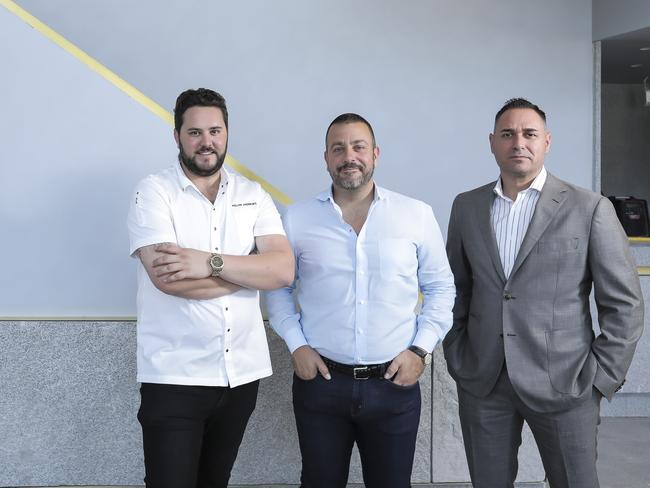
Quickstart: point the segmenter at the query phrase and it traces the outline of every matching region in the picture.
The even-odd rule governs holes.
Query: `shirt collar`
[[[191,180],[190,180],[182,169],[180,161],[178,161],[175,166],[179,185],[185,191],[188,187],[192,187],[199,191]],[[220,169],[221,177],[220,182],[220,186],[227,185],[229,180],[229,173],[224,166]]]
[[[388,199],[388,195],[385,189],[381,187],[375,183],[374,186],[374,197],[373,202],[380,200]],[[332,185],[330,185],[328,189],[323,191],[316,195],[317,199],[324,202],[329,200],[334,202],[333,194],[332,189]]]
[[[533,181],[529,187],[521,192],[520,193],[526,192],[531,189],[536,191],[541,192],[547,178],[547,171],[544,166],[540,172]],[[499,177],[493,189],[493,192],[500,197],[504,199],[510,199],[504,194],[502,186],[501,178]]]

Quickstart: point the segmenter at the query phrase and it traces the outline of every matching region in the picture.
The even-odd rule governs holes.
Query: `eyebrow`
[[[190,131],[200,131],[204,130],[204,129],[196,127],[189,127],[185,130]],[[212,126],[214,127],[209,127],[207,130],[221,129],[223,127],[221,126]]]
[[[528,127],[522,129],[522,132],[539,132],[542,130],[537,128]],[[509,133],[516,132],[516,130],[512,128],[505,128],[500,131],[500,133]]]
[[[369,142],[364,139],[356,139],[358,140],[351,141],[350,144],[352,145],[356,145],[361,143],[368,144],[369,146]],[[331,143],[329,147],[332,148],[336,146],[341,146],[345,145],[345,141],[336,141]]]

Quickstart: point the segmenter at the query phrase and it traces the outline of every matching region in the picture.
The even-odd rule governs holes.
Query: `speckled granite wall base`
[[[131,322],[21,322],[0,322],[0,486],[107,485],[140,485],[143,478],[141,435],[136,418],[139,396],[135,376],[135,324]],[[288,352],[284,344],[273,332],[268,332],[275,374],[262,382],[256,411],[252,417],[233,474],[232,483],[249,485],[298,483],[300,460],[290,398],[291,368]],[[431,378],[428,374],[422,381],[423,410],[413,475],[414,482],[429,482],[431,478]],[[350,482],[362,482],[359,459],[355,453],[350,476]]]
[[[0,486],[16,486],[86,484],[141,484],[143,479],[142,470],[141,437],[136,418],[138,394],[135,378],[135,329],[133,323],[53,322],[1,322],[0,327],[0,478]]]
[[[0,322],[0,482],[0,486],[117,485],[141,485],[143,477],[141,436],[136,417],[139,398],[135,375],[135,324],[131,322],[12,322]],[[294,486],[298,482],[300,462],[290,397],[291,371],[289,356],[283,343],[272,331],[268,333],[275,375],[262,381],[257,408],[250,422],[233,474],[233,484],[245,486]],[[468,476],[457,413],[457,400],[454,382],[447,374],[441,351],[436,350],[432,376],[427,374],[422,382],[423,410],[413,475],[414,485],[443,487],[450,483],[468,483]],[[544,475],[531,434],[526,430],[520,456],[520,481],[534,484],[521,486],[541,486]],[[351,483],[361,483],[359,459],[355,454],[350,477]],[[650,401],[648,395],[626,395],[619,398],[647,405]]]

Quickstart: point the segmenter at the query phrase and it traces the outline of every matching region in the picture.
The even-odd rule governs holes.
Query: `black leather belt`
[[[327,365],[329,369],[351,376],[356,380],[366,380],[370,378],[382,378],[391,363],[391,361],[382,364],[360,365],[350,365],[339,363],[328,358],[322,356],[323,361]]]

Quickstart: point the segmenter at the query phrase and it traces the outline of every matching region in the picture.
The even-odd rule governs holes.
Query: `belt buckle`
[[[366,380],[370,378],[370,373],[371,373],[370,369],[366,366],[361,366],[363,367],[354,367],[353,370],[353,376],[355,380]]]

